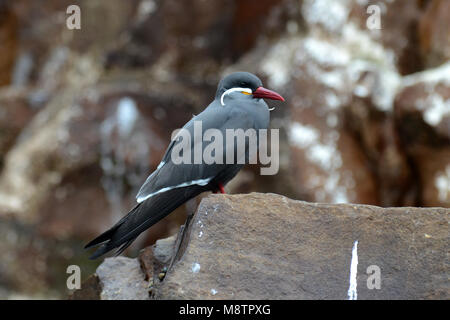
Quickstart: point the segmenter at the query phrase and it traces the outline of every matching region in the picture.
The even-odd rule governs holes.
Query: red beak
[[[253,92],[253,97],[258,98],[263,98],[267,99],[276,100],[285,101],[285,100],[282,96],[275,92],[271,90],[267,89],[263,87],[259,87],[254,91]]]

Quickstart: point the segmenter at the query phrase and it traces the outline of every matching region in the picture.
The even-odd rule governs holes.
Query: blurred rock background
[[[81,266],[83,279],[93,272],[100,261],[89,261],[82,247],[86,242],[109,227],[133,206],[135,193],[149,173],[158,165],[171,134],[211,101],[220,78],[229,72],[243,70],[259,74],[266,86],[282,94],[288,101],[284,104],[273,103],[272,126],[280,129],[280,170],[277,176],[259,176],[259,167],[249,166],[227,188],[231,193],[272,192],[307,201],[339,203],[347,202],[385,206],[430,206],[450,207],[450,1],[446,0],[258,0],[198,0],[186,1],[164,0],[48,0],[44,1],[0,0],[0,298],[58,298],[66,296],[66,266],[73,264]],[[190,203],[154,226],[134,243],[127,253],[134,256],[139,249],[177,231],[196,203]],[[66,27],[67,7],[75,3],[81,8],[81,30],[70,30]],[[369,6],[375,4],[380,11],[381,29],[368,29]]]

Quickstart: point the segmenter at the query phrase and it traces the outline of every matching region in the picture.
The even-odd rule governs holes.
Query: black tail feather
[[[120,255],[141,233],[173,211],[188,200],[196,196],[207,189],[203,186],[193,185],[188,187],[172,189],[155,195],[147,200],[134,207],[130,212],[111,228],[87,244],[84,248],[89,248],[97,245],[101,245],[89,259],[95,259],[115,248],[119,248],[115,255]]]
[[[123,253],[124,250],[128,248],[135,239],[136,238],[134,238],[130,240],[121,245],[117,251],[115,252],[114,256],[118,256],[122,253]]]
[[[88,258],[91,260],[97,259],[99,257],[111,250],[112,249],[108,248],[107,244],[103,244]]]
[[[120,220],[112,227],[91,241],[87,244],[86,244],[84,248],[87,249],[96,246],[100,245],[110,240],[116,231],[126,220],[139,206],[141,204],[138,204],[126,215]]]
[[[103,233],[99,236],[91,241],[87,244],[86,244],[84,248],[86,249],[103,244],[108,241],[109,241],[111,237],[120,225],[118,224],[115,225],[115,226]]]

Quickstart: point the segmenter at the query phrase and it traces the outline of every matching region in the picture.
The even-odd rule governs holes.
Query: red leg
[[[219,184],[219,189],[222,194],[226,194],[224,187],[220,182]]]

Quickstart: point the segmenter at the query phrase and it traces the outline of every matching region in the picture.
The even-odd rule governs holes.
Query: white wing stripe
[[[165,187],[159,190],[148,195],[142,196],[137,198],[137,202],[140,203],[144,201],[157,194],[171,190],[176,188],[185,187],[193,185],[197,185],[204,186],[208,184],[212,179],[214,177],[210,177],[210,178],[195,180],[188,182],[182,183],[178,185],[169,187]]]
[[[163,161],[161,161],[156,170],[160,169],[161,167],[165,165],[165,162]]]

